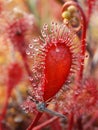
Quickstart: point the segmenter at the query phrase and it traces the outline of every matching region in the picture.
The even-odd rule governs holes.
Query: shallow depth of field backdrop
[[[34,87],[36,83],[33,78],[34,77],[30,70],[33,71],[33,64],[36,65],[36,61],[41,60],[39,59],[40,49],[39,44],[33,43],[37,46],[34,51],[39,53],[35,53],[36,56],[33,57],[33,52],[27,48],[32,48],[32,45],[29,43],[32,43],[35,37],[39,37],[41,34],[41,30],[44,24],[49,24],[49,29],[52,21],[62,24],[63,23],[62,16],[62,7],[64,3],[71,0],[0,0],[0,130],[31,130],[27,127],[30,125],[37,113],[37,109],[34,109],[33,99],[29,102],[27,97],[31,96],[33,98],[31,93],[31,81]],[[75,113],[75,106],[73,112],[72,110],[73,108],[71,102],[73,91],[75,91],[72,86],[76,86],[72,82],[75,79],[72,76],[71,86],[67,82],[69,88],[65,89],[59,97],[53,101],[49,103],[48,108],[52,111],[58,111],[56,112],[66,115],[66,120],[61,117],[55,117],[55,114],[51,114],[44,113],[43,115],[37,123],[34,130],[98,130],[98,0],[72,0],[79,4],[83,10],[87,18],[88,15],[87,12],[89,5],[87,2],[92,2],[93,4],[87,29],[86,40],[86,44],[85,61],[83,65],[84,67],[84,78],[87,78],[87,85],[85,82],[85,86],[90,89],[85,93],[86,89],[81,90],[77,91],[80,95],[76,102],[73,104],[77,106]],[[82,31],[81,30],[76,38],[76,42],[79,42]],[[80,108],[80,115],[81,116],[77,117],[78,113],[77,110],[79,106]],[[70,119],[73,114],[74,116],[74,121],[71,122]],[[22,33],[23,39],[19,37]],[[90,100],[91,104],[86,104]],[[38,90],[40,94],[42,90]],[[63,111],[62,107],[66,107]],[[46,122],[47,124],[43,125],[44,122]],[[40,72],[37,70],[39,72],[38,74],[40,77]],[[78,20],[73,22],[79,22]],[[59,100],[59,106],[57,103]],[[38,124],[39,128],[36,128]],[[50,121],[48,123],[45,121]],[[81,84],[81,88],[83,87]],[[80,106],[77,105],[79,103]],[[58,108],[60,105],[60,109]],[[81,108],[85,108],[82,110]],[[70,109],[69,111],[66,109]],[[42,124],[43,126],[39,126]]]

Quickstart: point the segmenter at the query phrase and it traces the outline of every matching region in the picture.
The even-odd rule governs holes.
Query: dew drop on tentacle
[[[47,35],[46,34],[44,30],[41,30],[42,37],[45,38],[46,38]]]
[[[32,44],[31,44],[29,44],[29,48],[31,48],[32,50],[33,46]]]
[[[34,43],[39,42],[39,38],[33,38],[33,41]]]
[[[44,31],[48,30],[48,24],[44,24],[43,26],[43,30],[46,30]]]
[[[86,54],[85,57],[87,60],[89,58],[89,54]]]
[[[27,48],[26,50],[26,54],[29,55],[30,55],[30,52]]]

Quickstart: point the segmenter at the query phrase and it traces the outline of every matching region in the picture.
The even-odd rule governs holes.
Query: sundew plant
[[[0,69],[0,130],[98,130],[98,28],[98,8],[97,10],[98,4],[97,0],[48,0],[50,1],[42,0],[0,0]]]

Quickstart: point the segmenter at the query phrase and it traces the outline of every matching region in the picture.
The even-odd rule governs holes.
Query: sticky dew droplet
[[[30,52],[27,48],[26,53],[28,55],[30,55]]]
[[[80,67],[78,67],[77,70],[80,71]]]
[[[33,77],[29,77],[29,80],[32,81],[34,80]]]
[[[59,42],[62,42],[63,44],[64,40],[65,39],[60,38],[59,37]]]
[[[48,28],[48,24],[44,24],[43,27],[44,30],[47,30]]]
[[[33,44],[29,44],[29,48],[32,49],[33,48]]]
[[[34,81],[32,84],[33,87],[36,87],[37,85]]]
[[[48,36],[43,32],[42,34],[43,38],[46,38]]]
[[[57,53],[60,52],[59,48],[57,47],[56,46],[56,51]]]
[[[87,55],[86,53],[85,58],[88,59],[89,57],[88,53]]]
[[[54,37],[52,37],[52,44],[53,42],[56,46],[57,41],[58,40]]]
[[[56,24],[55,23],[53,20],[51,23],[52,26]]]
[[[34,46],[34,49],[36,52],[40,50],[39,49],[37,45],[35,48]]]
[[[36,42],[34,43],[39,42],[39,38],[33,38],[33,42]]]
[[[51,27],[50,32],[53,33],[54,31],[53,27],[52,29]]]

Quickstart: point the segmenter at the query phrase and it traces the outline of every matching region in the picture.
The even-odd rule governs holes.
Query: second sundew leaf
[[[65,82],[70,72],[70,70],[72,62],[72,56],[69,49],[66,47],[64,43],[59,43],[61,42],[57,43],[57,46],[53,45],[50,47],[47,53],[47,55],[45,61],[45,74],[46,80],[44,88],[44,100],[47,100],[52,97],[58,92]]]

